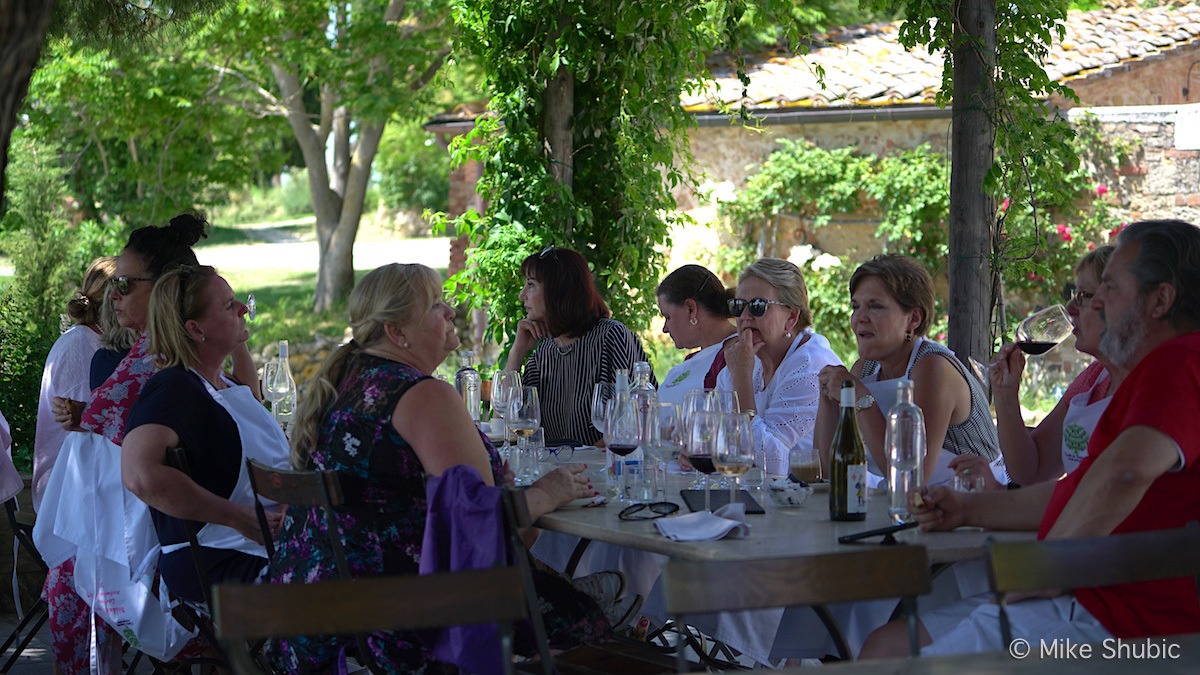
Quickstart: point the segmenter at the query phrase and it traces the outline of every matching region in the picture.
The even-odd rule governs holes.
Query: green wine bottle
[[[839,422],[830,448],[830,489],[829,493],[830,519],[837,521],[865,521],[867,508],[867,464],[865,451],[856,421],[855,392],[852,382],[843,381],[841,392],[841,410]]]

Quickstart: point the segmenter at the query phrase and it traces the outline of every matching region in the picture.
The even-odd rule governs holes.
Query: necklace
[[[576,341],[573,341],[568,345],[564,347],[558,342],[558,338],[553,338],[552,343],[555,349],[560,356],[566,356],[573,352]]]

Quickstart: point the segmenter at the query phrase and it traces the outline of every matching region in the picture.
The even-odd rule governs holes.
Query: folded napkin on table
[[[726,538],[743,538],[749,535],[751,526],[745,522],[745,506],[739,502],[720,507],[716,512],[700,511],[684,515],[667,518],[661,518],[654,521],[657,529],[663,536],[676,541],[705,541]]]

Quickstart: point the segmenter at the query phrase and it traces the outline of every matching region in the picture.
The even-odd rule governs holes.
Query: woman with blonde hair
[[[740,275],[735,298],[729,300],[729,313],[736,319],[738,336],[725,347],[726,367],[717,378],[717,389],[737,391],[740,410],[754,413],[752,425],[756,450],[765,456],[766,474],[787,475],[789,451],[795,447],[811,447],[818,405],[818,371],[829,366],[841,366],[841,360],[832,350],[827,339],[813,330],[807,290],[800,268],[783,259],[763,258],[753,263]]]
[[[82,285],[67,303],[67,315],[74,324],[56,340],[48,355],[44,366],[38,404],[34,449],[33,475],[31,485],[34,509],[39,509],[44,488],[68,431],[54,418],[51,408],[53,398],[71,399],[80,411],[92,398],[89,377],[91,360],[102,344],[101,310],[108,281],[115,269],[116,257],[101,257],[93,261],[85,273]]]
[[[194,601],[205,601],[206,592],[200,585],[185,528],[186,521],[205,523],[198,533],[199,555],[213,584],[231,580],[253,582],[266,567],[267,560],[245,463],[247,457],[278,468],[288,467],[288,442],[281,429],[250,388],[225,374],[222,364],[250,336],[245,326],[246,305],[238,300],[227,282],[209,266],[182,266],[160,276],[150,298],[149,349],[160,369],[145,385],[133,408],[121,452],[121,473],[126,488],[149,506],[162,549],[158,568],[172,594]],[[167,465],[167,450],[181,446],[188,459],[188,474]],[[268,510],[268,519],[278,525],[280,514]]]
[[[418,574],[427,514],[426,479],[463,465],[475,471],[485,485],[500,485],[507,475],[494,448],[475,426],[454,387],[430,375],[459,344],[452,308],[442,299],[440,278],[432,269],[418,264],[389,264],[369,272],[349,295],[349,318],[353,339],[327,358],[302,401],[292,435],[292,461],[295,468],[338,471],[349,498],[336,514],[346,557],[354,576]],[[308,509],[292,508],[287,512],[270,576],[276,583],[303,583],[340,576],[320,518]],[[534,572],[552,647],[599,639],[607,633],[608,624],[598,606],[562,579]],[[386,672],[422,672],[436,664],[431,649],[409,631],[375,633],[366,638],[373,660]],[[272,645],[272,659],[289,672],[329,672],[346,636],[283,639]],[[525,492],[533,518],[575,499],[595,495],[580,467],[559,469],[540,478]]]

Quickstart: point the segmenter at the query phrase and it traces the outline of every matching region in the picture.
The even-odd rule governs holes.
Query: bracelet
[[[752,421],[755,418],[757,414],[756,410],[752,409],[748,409],[740,411],[749,416]]]

